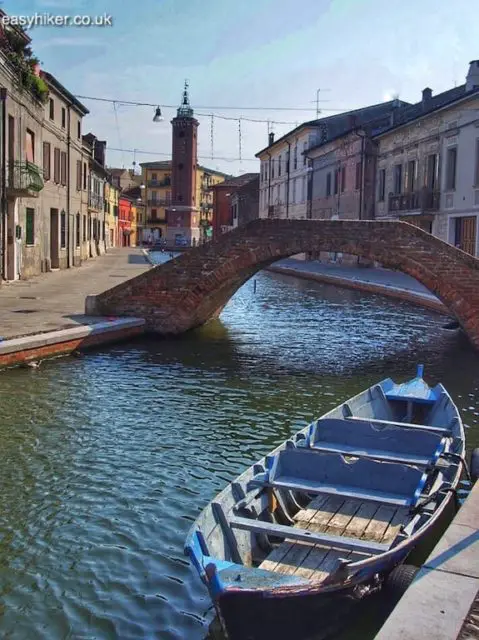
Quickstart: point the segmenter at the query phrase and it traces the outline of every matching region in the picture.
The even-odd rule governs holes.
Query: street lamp
[[[158,106],[155,111],[155,114],[153,118],[153,122],[155,122],[155,123],[163,121],[164,119],[162,115],[161,108]]]

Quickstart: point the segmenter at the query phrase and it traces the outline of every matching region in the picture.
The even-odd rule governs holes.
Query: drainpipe
[[[358,219],[360,220],[362,219],[363,203],[363,188],[365,179],[365,175],[364,171],[365,167],[365,137],[361,135],[361,170],[360,183],[359,204]]]
[[[7,198],[6,196],[6,107],[7,91],[4,87],[0,89],[1,111],[1,170],[1,222],[0,237],[1,241],[0,248],[0,260],[1,278],[5,281],[7,276],[6,255],[7,250],[6,239]]]
[[[268,171],[268,219],[269,217],[269,210],[271,199],[271,155],[268,151],[267,154],[269,158]]]
[[[290,153],[291,145],[292,144],[287,141],[288,146],[287,165],[287,171],[286,192],[286,218],[290,217],[289,216],[289,196],[290,192],[289,188],[290,178]]]
[[[72,260],[72,256],[71,245],[74,240],[71,236],[71,229],[70,218],[71,214],[70,207],[70,199],[71,195],[70,191],[71,169],[71,104],[67,104],[67,173],[66,177],[67,181],[67,210],[66,214],[67,220],[67,268],[73,267]]]

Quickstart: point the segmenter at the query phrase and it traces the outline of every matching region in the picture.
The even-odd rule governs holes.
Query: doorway
[[[476,255],[476,241],[477,218],[476,216],[468,216],[466,217],[459,217],[455,218],[455,229],[454,233],[455,237],[454,243],[456,247],[474,256]]]
[[[59,218],[58,209],[50,209],[50,246],[51,268],[56,269],[60,268],[59,243]]]

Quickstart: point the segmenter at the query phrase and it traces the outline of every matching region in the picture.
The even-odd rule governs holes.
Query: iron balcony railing
[[[403,194],[390,194],[389,199],[389,211],[393,212],[418,210],[429,211],[435,211],[439,210],[440,200],[440,192],[427,189]]]
[[[104,200],[102,196],[97,194],[91,193],[89,193],[88,200],[88,206],[94,209],[101,210],[99,211],[103,210],[104,204]]]
[[[168,177],[161,180],[155,180],[151,179],[147,181],[147,186],[151,188],[153,188],[166,187],[171,185],[171,178]]]
[[[38,166],[30,162],[11,161],[9,164],[9,169],[7,179],[7,188],[17,191],[30,192],[39,192],[44,188],[44,183]]]
[[[146,221],[146,223],[150,225],[161,224],[166,224],[166,218],[148,217]]]
[[[159,207],[170,206],[171,204],[171,199],[161,198],[158,198],[154,199],[149,199],[147,202],[148,206],[153,207]]]

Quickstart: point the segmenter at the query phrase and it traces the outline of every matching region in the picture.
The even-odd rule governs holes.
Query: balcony
[[[156,199],[148,199],[147,202],[148,206],[153,207],[167,207],[171,205],[171,199],[162,198],[158,198]]]
[[[44,188],[44,182],[37,165],[29,162],[22,162],[14,161],[8,163],[7,188],[7,197],[38,197],[39,193]]]
[[[421,189],[423,190],[402,194],[391,194],[389,197],[389,212],[398,212],[419,210],[424,211],[438,211],[440,203],[440,192],[427,189]]]
[[[212,202],[202,201],[200,205],[200,209],[203,211],[209,211],[213,209],[213,204]]]
[[[89,193],[88,200],[88,207],[99,211],[103,211],[104,205],[104,200],[102,196],[98,194],[93,193]]]
[[[151,188],[158,188],[171,186],[171,179],[170,177],[166,177],[161,180],[148,180],[147,182],[147,186]]]
[[[146,220],[146,224],[151,226],[160,225],[166,224],[166,218],[148,217]]]

